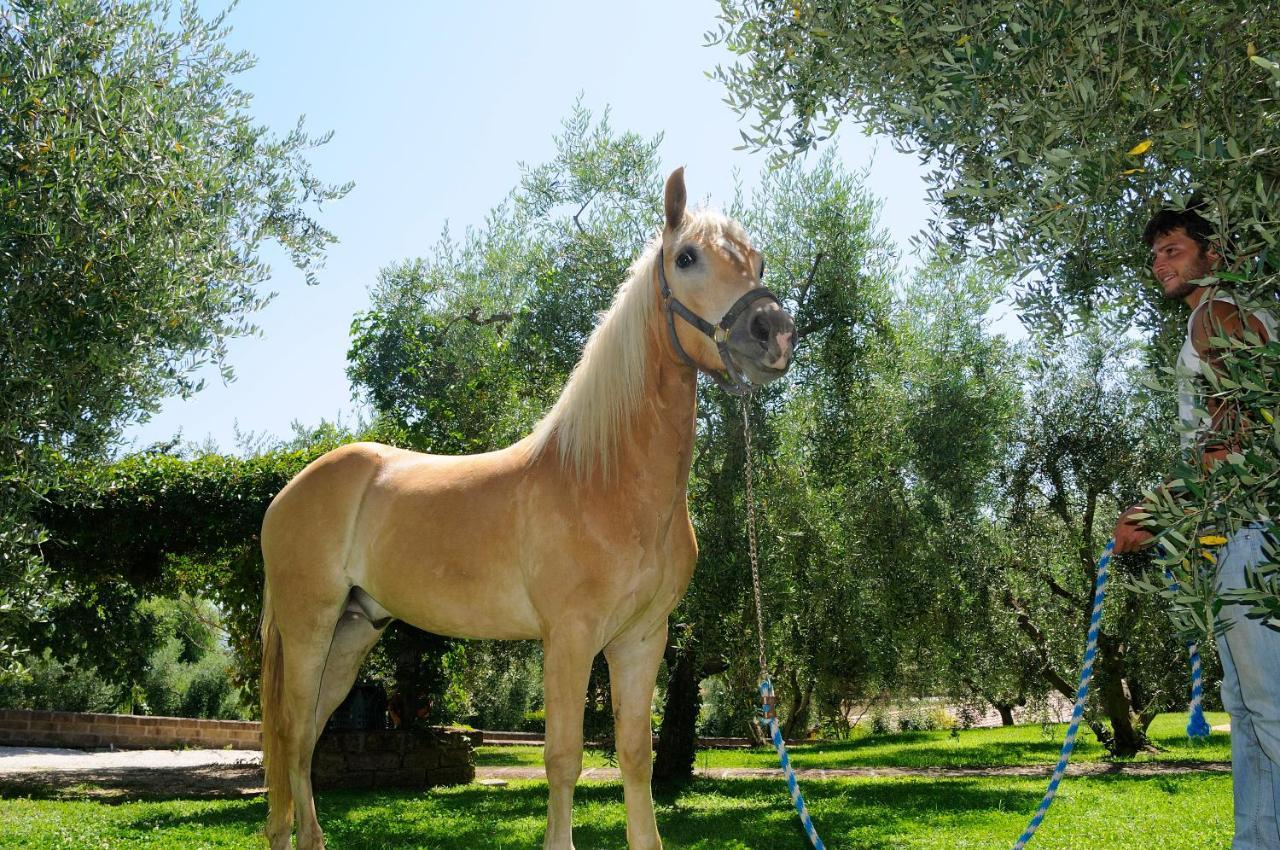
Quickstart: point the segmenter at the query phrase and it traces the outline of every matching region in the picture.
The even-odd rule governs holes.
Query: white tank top
[[[1203,374],[1204,365],[1192,342],[1192,324],[1199,312],[1213,301],[1223,302],[1237,306],[1237,302],[1228,294],[1218,292],[1210,299],[1203,300],[1193,312],[1187,323],[1187,332],[1177,360],[1175,373],[1178,381],[1178,405],[1180,438],[1185,449],[1191,447],[1210,424],[1211,419],[1203,401],[1204,393],[1199,391],[1205,381]],[[1269,340],[1276,339],[1277,321],[1269,311],[1257,310],[1250,314],[1257,318],[1265,328]]]

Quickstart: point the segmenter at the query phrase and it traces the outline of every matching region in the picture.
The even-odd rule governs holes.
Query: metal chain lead
[[[746,487],[748,545],[752,576],[757,630],[760,669],[762,681],[768,679],[764,627],[762,609],[762,594],[759,570],[753,485],[753,472],[749,402],[750,394],[740,398],[740,403],[744,428]]]
[[[749,394],[741,399],[741,408],[744,427],[748,543],[751,564],[759,651],[760,674],[761,678],[759,689],[762,703],[758,722],[776,750],[792,801],[807,837],[814,850],[827,850],[814,826],[787,752],[775,708],[776,697],[769,678],[766,655],[761,584],[759,570],[756,532],[750,421]]]

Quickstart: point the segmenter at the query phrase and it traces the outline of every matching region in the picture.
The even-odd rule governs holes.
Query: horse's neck
[[[613,466],[620,485],[657,498],[682,497],[686,488],[692,455],[696,423],[696,373],[670,357],[661,337],[655,332],[649,342],[644,399],[633,412],[629,426],[617,444],[617,455]]]

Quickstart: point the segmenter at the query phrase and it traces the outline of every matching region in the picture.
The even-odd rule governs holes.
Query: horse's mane
[[[554,441],[564,465],[582,480],[590,476],[597,465],[605,480],[609,477],[619,441],[624,438],[644,394],[649,323],[660,320],[662,314],[654,308],[657,296],[653,282],[661,237],[651,240],[630,268],[609,309],[603,313],[557,402],[532,431],[533,453],[536,458]],[[706,240],[723,230],[740,230],[721,214],[702,210],[688,210],[680,233],[685,236]]]

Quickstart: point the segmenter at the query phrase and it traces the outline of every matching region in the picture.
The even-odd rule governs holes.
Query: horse
[[[272,850],[288,849],[296,819],[299,850],[325,847],[313,800],[311,761],[320,730],[351,688],[362,661],[393,618],[434,633],[462,638],[541,639],[544,648],[545,766],[549,792],[544,849],[573,850],[570,809],[582,762],[584,702],[593,658],[602,651],[610,668],[617,754],[624,790],[630,850],[661,850],[650,789],[652,768],[651,703],[668,636],[668,617],[690,583],[698,552],[685,494],[695,437],[697,373],[706,372],[730,392],[741,394],[783,376],[794,356],[795,328],[791,317],[761,281],[764,261],[739,224],[712,210],[687,210],[683,167],[664,183],[664,226],[638,257],[594,331],[558,400],[528,436],[499,451],[465,456],[432,456],[369,442],[346,445],[317,458],[284,487],[265,512],[261,536],[265,575],[261,629],[263,753],[269,804],[265,832]]]

